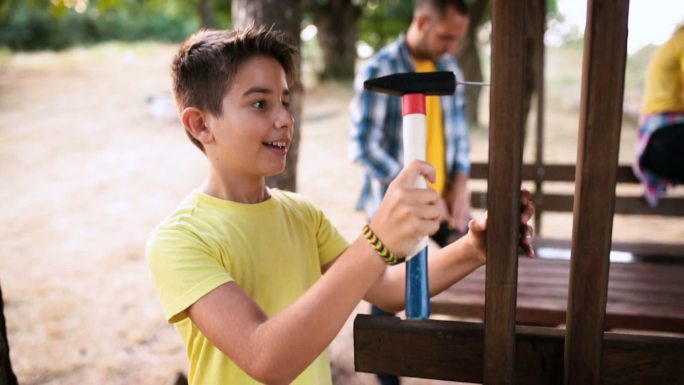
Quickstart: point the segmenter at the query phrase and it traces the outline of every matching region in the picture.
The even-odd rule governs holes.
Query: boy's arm
[[[486,219],[476,220],[472,219],[469,224],[469,233],[443,248],[431,252],[428,261],[428,271],[430,296],[436,295],[462,279],[485,263],[486,257],[486,247],[484,236],[486,225]],[[406,268],[404,264],[389,267],[378,279],[368,292],[364,299],[389,312],[395,313],[404,309],[405,303],[405,286]]]
[[[360,236],[338,257],[336,261],[318,281],[298,299],[278,314],[268,317],[258,305],[235,283],[226,283],[211,291],[186,310],[190,318],[207,338],[247,373],[259,381],[270,384],[289,383],[300,373],[328,346],[358,303],[386,268],[386,264],[371,246],[366,239]],[[438,228],[438,212],[435,203],[439,197],[434,191],[413,188],[413,181],[420,176],[426,176],[434,181],[434,169],[428,163],[414,162],[402,172],[390,186],[386,197],[370,225],[379,237],[400,256],[404,255],[424,236]]]
[[[430,297],[438,294],[445,290],[485,263],[486,259],[486,240],[487,220],[485,212],[485,217],[479,220],[472,219],[468,224],[469,232],[455,242],[432,253],[428,260],[428,266]],[[405,303],[405,266],[399,265],[388,267],[371,288],[364,299],[387,311],[396,312],[403,310]],[[533,228],[527,224],[534,215],[534,206],[531,200],[529,191],[523,189],[521,193],[520,238],[520,245],[530,258],[535,256],[532,247]]]

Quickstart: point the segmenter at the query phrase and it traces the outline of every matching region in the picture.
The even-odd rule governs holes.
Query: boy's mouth
[[[270,147],[281,150],[286,150],[288,145],[289,144],[285,141],[272,141],[268,142],[263,142],[263,144],[269,147]]]

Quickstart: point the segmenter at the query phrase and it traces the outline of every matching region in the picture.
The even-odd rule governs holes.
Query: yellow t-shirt
[[[642,115],[665,112],[669,112],[684,111],[684,28],[680,28],[657,52],[650,64],[645,84],[644,99],[644,104],[642,110]]]
[[[444,191],[446,182],[446,161],[444,131],[440,98],[439,96],[426,96],[426,120],[427,136],[426,161],[434,166],[436,170],[436,182],[427,184],[441,195]],[[415,60],[416,72],[434,72],[437,70],[435,64],[430,60]]]
[[[159,296],[167,320],[175,325],[185,344],[190,363],[189,378],[190,384],[212,385],[217,384],[259,384],[246,374],[231,360],[206,339],[187,316],[186,309],[200,298],[223,283],[234,281],[270,316],[280,311],[305,292],[321,275],[321,266],[331,261],[349,245],[330,223],[321,210],[298,194],[270,189],[271,198],[259,204],[243,204],[216,198],[200,192],[193,192],[155,230],[148,241],[146,255],[155,288]],[[328,352],[324,351],[293,383],[302,385],[332,384]]]

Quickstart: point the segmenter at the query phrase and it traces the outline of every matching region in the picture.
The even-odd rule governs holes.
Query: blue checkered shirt
[[[357,205],[357,209],[363,209],[369,218],[375,213],[390,183],[397,175],[403,167],[403,158],[401,97],[366,91],[362,87],[365,80],[396,73],[415,71],[415,66],[406,44],[405,36],[401,35],[397,40],[383,48],[367,62],[362,70],[357,73],[354,82],[355,94],[350,105],[350,129],[349,154],[353,161],[362,165],[365,172],[362,189]],[[440,100],[444,122],[447,181],[446,186],[451,186],[455,174],[459,172],[469,175],[470,167],[469,153],[470,149],[465,111],[465,102],[463,86],[458,84],[454,95],[442,96]],[[463,75],[457,61],[450,55],[445,55],[436,63],[437,71],[453,71],[458,80],[463,80]]]

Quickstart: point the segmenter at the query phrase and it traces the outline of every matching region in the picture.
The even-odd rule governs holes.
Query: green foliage
[[[0,6],[0,46],[8,47],[14,50],[62,49],[77,45],[86,45],[108,40],[136,41],[141,40],[180,41],[199,28],[198,1],[130,0],[8,0]],[[218,26],[223,27],[228,26],[230,18],[216,16]],[[228,11],[231,5],[221,4],[215,7],[223,13]]]
[[[402,0],[367,0],[363,6],[363,13],[358,25],[358,35],[359,39],[367,43],[376,50],[393,40],[401,33],[407,30],[412,18],[413,8],[413,2]]]

